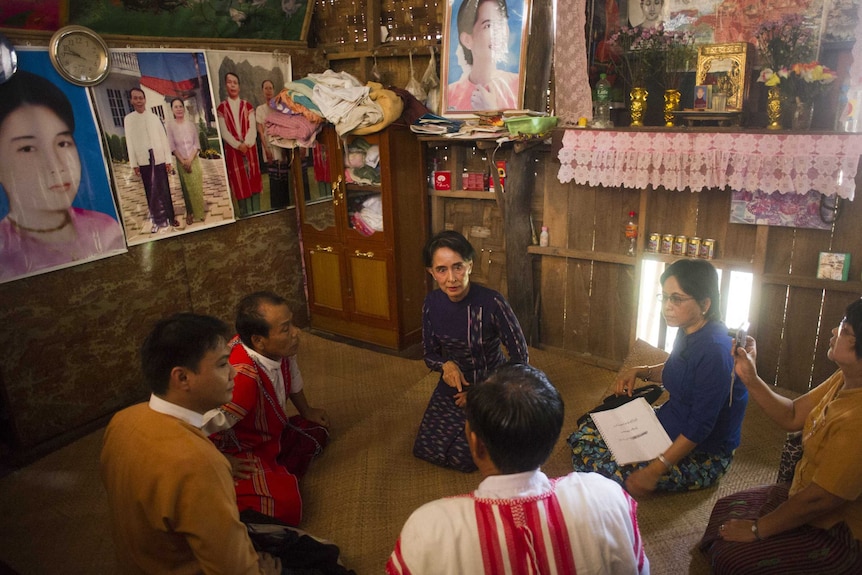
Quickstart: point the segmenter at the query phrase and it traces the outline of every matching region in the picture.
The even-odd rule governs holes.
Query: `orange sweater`
[[[237,575],[259,573],[258,557],[239,517],[229,462],[200,430],[174,417],[156,412],[144,403],[128,408],[114,415],[105,433],[101,458],[102,479],[107,491],[120,572],[127,574],[152,573],[184,575],[204,573]]]

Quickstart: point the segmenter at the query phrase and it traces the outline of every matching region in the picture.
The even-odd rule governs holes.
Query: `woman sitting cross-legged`
[[[636,367],[622,371],[617,377],[615,395],[632,395],[637,378],[663,383],[671,398],[657,410],[657,417],[673,443],[655,460],[619,466],[590,418],[567,440],[573,452],[573,466],[576,471],[594,471],[618,481],[635,498],[655,491],[686,491],[712,486],[728,470],[741,436],[741,425],[747,403],[747,393],[744,386],[733,378],[730,336],[720,316],[720,296],[717,273],[712,264],[705,260],[686,259],[673,262],[662,274],[662,312],[668,326],[679,328],[671,354],[663,364]]]
[[[771,419],[788,431],[802,430],[803,452],[791,482],[759,487],[727,496],[717,501],[699,548],[710,558],[715,574],[755,574],[815,573],[832,575],[862,573],[862,440],[862,341],[855,335],[862,331],[862,299],[847,306],[845,317],[832,332],[827,355],[839,368],[828,380],[793,401],[778,394],[758,376],[755,365],[756,343],[749,336],[745,349],[736,348],[734,357],[736,373],[748,389],[752,397]]]

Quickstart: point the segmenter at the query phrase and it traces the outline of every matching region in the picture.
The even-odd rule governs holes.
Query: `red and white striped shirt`
[[[411,514],[404,526],[386,568],[390,575],[419,575],[463,573],[494,575],[526,575],[649,574],[649,564],[639,532],[636,515],[637,503],[616,483],[595,473],[575,473],[553,480],[538,470],[532,472],[487,477],[473,494],[441,499],[424,505]]]

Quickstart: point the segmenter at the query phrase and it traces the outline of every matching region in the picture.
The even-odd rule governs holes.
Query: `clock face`
[[[94,32],[81,26],[69,26],[58,31],[51,40],[50,57],[55,67],[67,80],[78,85],[89,86],[97,84],[107,76],[109,67],[109,58],[107,44]]]

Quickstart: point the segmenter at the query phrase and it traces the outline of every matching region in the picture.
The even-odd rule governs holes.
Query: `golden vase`
[[[664,91],[664,118],[666,127],[674,127],[675,123],[675,113],[678,109],[681,97],[680,91],[674,89],[670,89]]]
[[[781,122],[780,123],[782,110],[780,87],[776,85],[768,87],[767,102],[767,111],[769,122],[767,129],[776,130],[782,129]]]
[[[646,111],[648,91],[644,88],[640,87],[633,87],[630,93],[630,101],[631,127],[642,127],[644,115]]]

